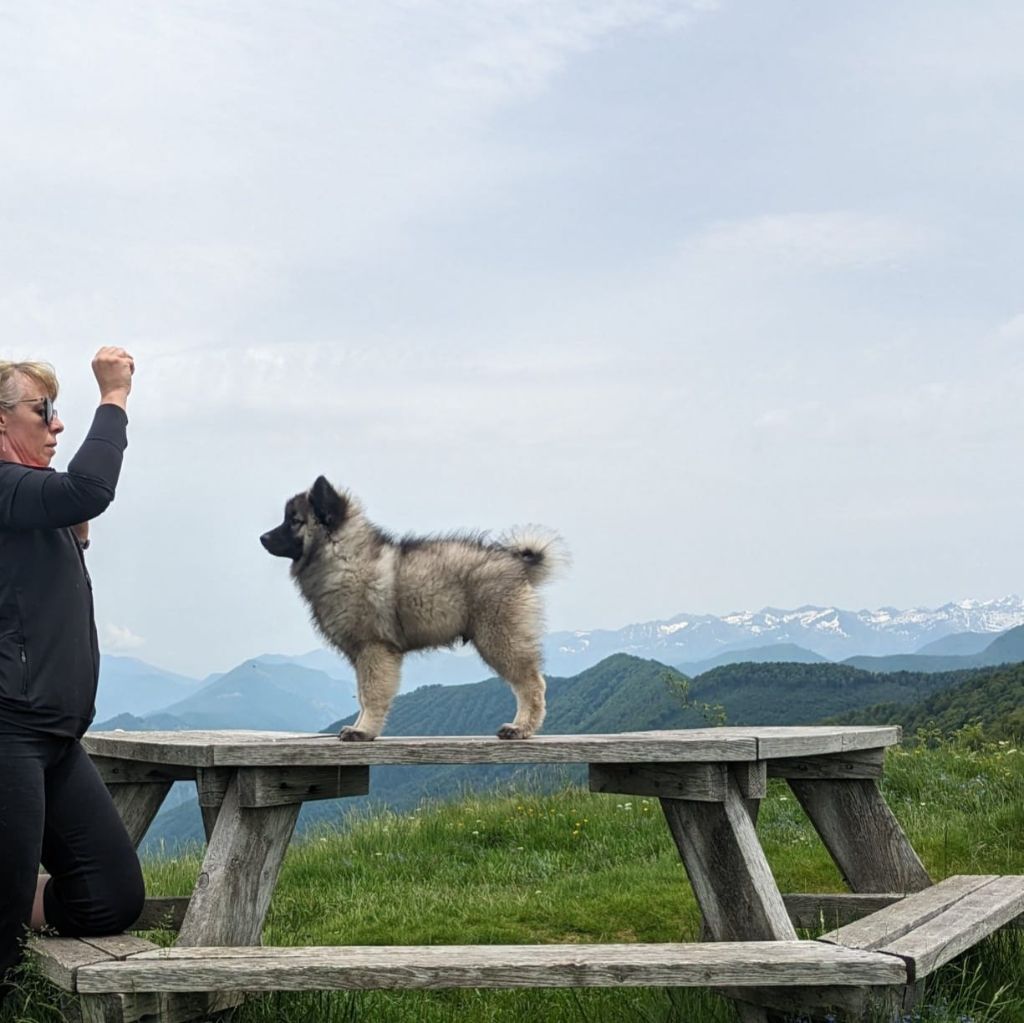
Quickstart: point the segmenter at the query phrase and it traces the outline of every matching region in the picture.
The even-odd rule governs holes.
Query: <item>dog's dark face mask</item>
[[[337,493],[325,477],[319,476],[308,494],[296,495],[287,502],[282,523],[274,529],[262,534],[260,540],[265,549],[272,555],[298,561],[302,556],[308,543],[317,532],[330,534],[340,527],[344,521],[348,510],[348,502],[345,496]]]

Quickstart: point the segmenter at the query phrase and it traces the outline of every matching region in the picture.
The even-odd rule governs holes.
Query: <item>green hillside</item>
[[[992,738],[1024,742],[1024,663],[973,672],[955,685],[938,691],[922,700],[910,703],[884,703],[835,718],[836,723],[901,724],[906,734],[911,735],[921,729],[937,729],[946,736],[968,725],[980,725],[985,735]]]
[[[912,702],[959,682],[969,673],[960,672],[912,673],[872,673],[843,664],[760,663],[724,665],[693,680],[691,691],[693,699],[722,707],[728,724],[782,725],[815,723],[834,715],[884,702]]]
[[[683,680],[678,672],[656,661],[616,654],[572,678],[547,678],[548,715],[543,726],[546,733],[599,733],[686,726],[697,721],[697,715],[685,715],[682,701],[667,679]],[[501,679],[495,678],[467,685],[425,686],[396,698],[385,729],[389,735],[439,735],[492,734],[515,714],[515,701],[509,686]],[[354,723],[354,715],[329,725],[324,731],[337,731],[342,725]]]

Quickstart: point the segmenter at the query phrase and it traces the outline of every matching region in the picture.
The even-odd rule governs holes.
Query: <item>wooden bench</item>
[[[518,744],[485,737],[387,738],[370,743],[340,743],[332,736],[248,732],[112,733],[86,735],[85,741],[136,843],[140,841],[174,780],[195,779],[208,836],[207,852],[190,899],[149,901],[141,927],[159,918],[180,930],[175,947],[163,950],[131,937],[67,943],[62,939],[35,939],[31,948],[47,976],[80,996],[87,1023],[185,1022],[238,1002],[242,990],[577,986],[711,986],[738,1000],[745,1021],[765,1022],[769,1009],[820,1013],[826,1005],[854,1017],[879,1003],[897,1015],[916,980],[1021,912],[1020,878],[957,879],[934,885],[878,789],[885,747],[900,741],[896,727],[797,727],[704,729],[607,735],[543,736]],[[262,926],[300,807],[304,801],[366,793],[372,764],[587,763],[592,791],[657,797],[687,872],[711,942],[655,945],[261,948]],[[781,895],[754,828],[769,776],[785,778],[852,891],[835,895]],[[797,940],[796,926],[835,928],[821,940]]]
[[[848,948],[879,952],[902,959],[907,964],[908,982],[912,984],[931,973],[995,931],[1024,914],[1024,875],[956,875],[850,924],[823,935],[820,940]]]

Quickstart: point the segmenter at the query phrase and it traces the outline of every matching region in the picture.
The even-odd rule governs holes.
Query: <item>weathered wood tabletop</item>
[[[262,731],[91,732],[84,737],[84,744],[91,754],[150,763],[195,766],[281,766],[511,763],[682,762],[731,762],[830,754],[891,746],[901,740],[898,726],[782,726],[778,727],[736,727],[559,736],[540,735],[525,741],[506,741],[487,736],[383,737],[369,743],[340,742],[335,735]]]

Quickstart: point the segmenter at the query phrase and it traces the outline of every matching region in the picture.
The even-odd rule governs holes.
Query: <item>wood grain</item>
[[[756,834],[751,814],[734,779],[730,779],[725,801],[715,803],[662,799],[661,803],[672,834],[685,866],[705,923],[714,939],[720,941],[759,939],[792,940],[796,935]]]
[[[854,922],[822,935],[819,940],[835,943],[864,950],[876,950],[906,934],[959,903],[964,897],[996,880],[997,875],[954,875],[928,888],[906,896],[888,907],[879,910]]]
[[[906,982],[906,968],[899,958],[808,941],[646,945],[462,946],[166,949],[133,957],[124,962],[91,965],[79,969],[79,990],[96,993],[121,991],[276,990],[498,988],[618,986],[724,986],[743,982],[812,985],[843,983],[876,985]]]
[[[383,737],[369,743],[341,743],[335,736],[304,733],[228,731],[142,732],[88,732],[82,742],[95,755],[147,762],[190,765],[200,767],[225,766],[343,765],[485,763],[734,762],[832,753],[891,745],[899,741],[900,729],[887,726],[795,726],[791,727],[733,727],[656,731],[599,735],[541,736],[518,742],[503,741],[491,736],[421,737]]]
[[[132,843],[138,847],[153,821],[173,783],[170,781],[117,784],[109,786],[112,800],[124,824]]]
[[[244,808],[239,805],[237,777],[228,786],[179,935],[178,944],[183,946],[257,944],[287,846],[299,812],[300,804],[259,808]]]
[[[589,787],[592,792],[611,793],[708,801],[722,801],[725,797],[727,786],[727,766],[722,763],[642,764],[600,764],[590,763],[589,768]]]
[[[349,767],[331,766],[307,767],[267,767],[238,769],[239,802],[242,807],[276,806],[307,801],[363,795],[369,793],[369,766],[358,765]]]
[[[825,845],[848,885],[855,892],[913,892],[929,887],[931,880],[874,781],[869,779],[827,780],[801,780],[790,778],[788,783]]]
[[[783,758],[766,761],[768,777],[819,779],[852,778],[880,778],[883,772],[884,748],[797,758]]]
[[[95,755],[89,756],[105,784],[109,786],[117,784],[159,782],[194,779],[197,770],[190,765],[145,763],[133,760]]]
[[[837,927],[851,923],[900,901],[906,897],[901,893],[783,893],[783,901],[795,927],[813,930],[825,927]]]
[[[879,950],[903,958],[907,963],[912,980],[923,978],[1024,912],[1024,875],[1000,877],[966,895],[951,907],[897,939],[887,943]]]

